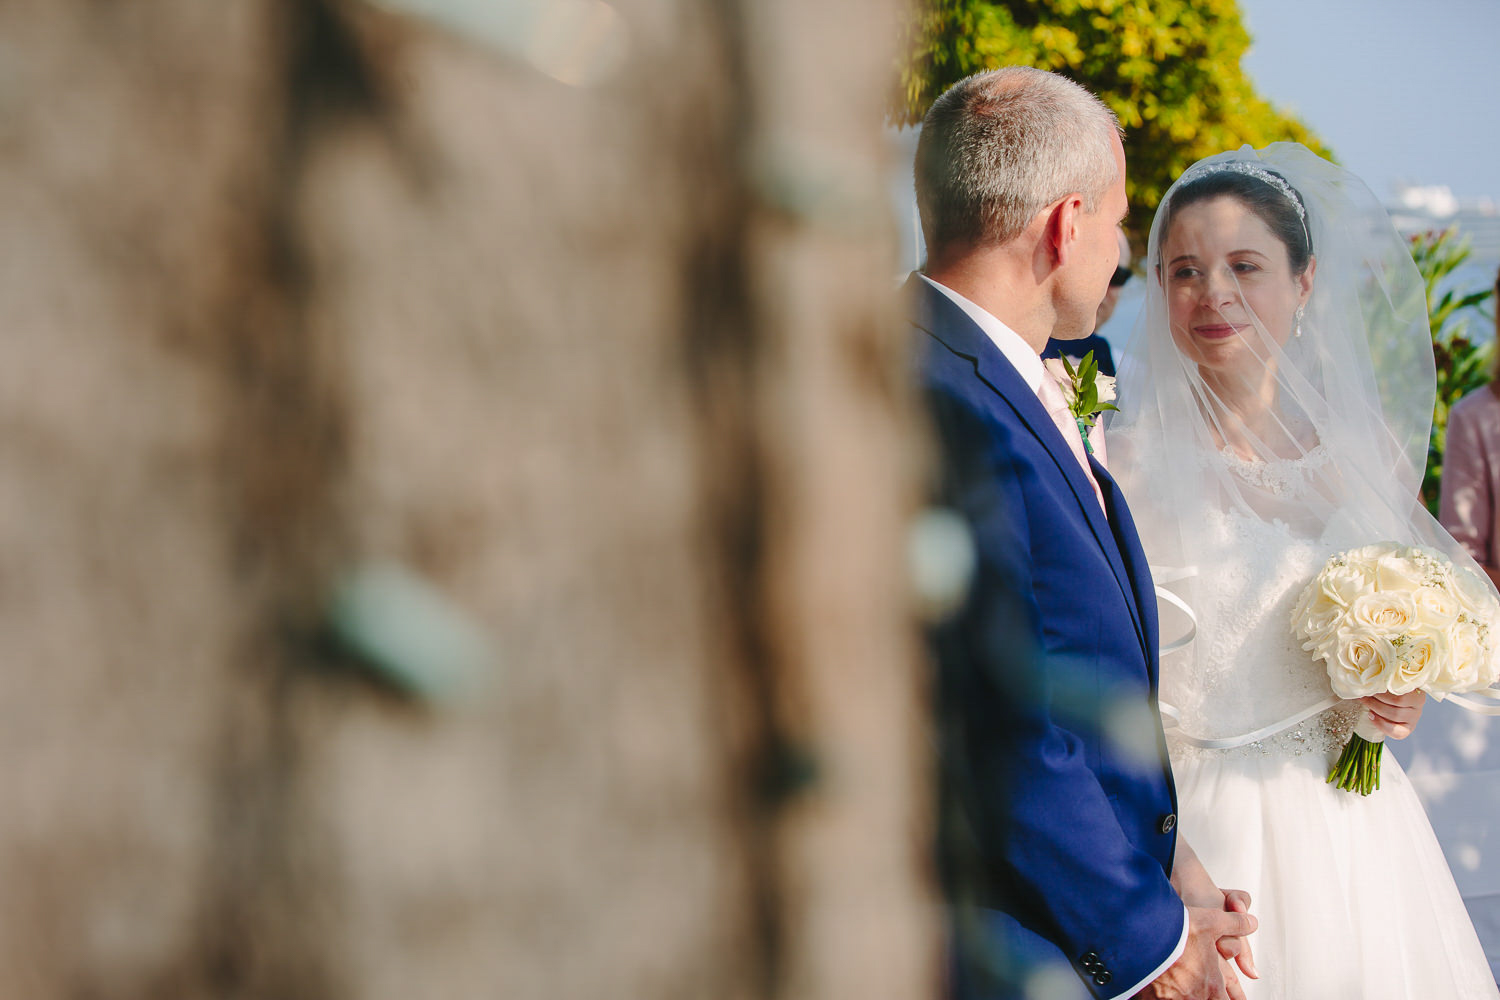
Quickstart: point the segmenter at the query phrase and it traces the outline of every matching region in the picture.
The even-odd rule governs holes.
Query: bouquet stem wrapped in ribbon
[[[1499,638],[1492,625],[1500,620],[1500,606],[1487,582],[1434,550],[1385,542],[1344,551],[1330,558],[1302,593],[1292,616],[1292,630],[1304,649],[1325,662],[1330,683],[1337,697],[1353,700],[1385,692],[1401,695],[1420,689],[1440,701],[1449,694],[1481,691],[1500,677]],[[1384,735],[1367,717],[1361,720],[1327,778],[1339,788],[1367,795],[1378,787]]]

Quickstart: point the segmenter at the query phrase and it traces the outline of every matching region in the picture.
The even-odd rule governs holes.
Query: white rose
[[[1100,373],[1096,379],[1096,385],[1098,392],[1098,399],[1101,404],[1114,402],[1117,397],[1116,380],[1114,376],[1107,375]]]
[[[1324,602],[1317,601],[1321,595],[1319,581],[1316,577],[1304,587],[1299,596],[1291,613],[1290,622],[1294,632],[1300,633],[1303,627],[1303,623],[1316,607],[1321,607]]]
[[[1477,690],[1481,688],[1490,686],[1500,680],[1500,643],[1496,643],[1496,634],[1493,627],[1480,629],[1481,643],[1483,650],[1481,675],[1471,690]]]
[[[1394,640],[1391,645],[1396,649],[1397,661],[1388,682],[1388,689],[1392,694],[1403,695],[1424,687],[1436,677],[1440,669],[1449,659],[1449,647],[1446,632],[1423,628]]]
[[[1291,613],[1290,620],[1294,633],[1304,635],[1309,631],[1308,620],[1315,617],[1323,618],[1332,613],[1343,613],[1343,604],[1329,598],[1322,586],[1325,572],[1316,577],[1303,588]]]
[[[1384,555],[1375,560],[1377,585],[1383,590],[1394,591],[1412,591],[1424,584],[1427,574],[1422,561],[1411,556],[1412,550],[1405,550],[1401,552]]]
[[[1327,661],[1327,672],[1334,693],[1343,699],[1351,700],[1386,691],[1389,678],[1395,667],[1395,651],[1388,639],[1365,631],[1346,627],[1339,630],[1331,655]]]
[[[1374,589],[1375,583],[1374,567],[1372,562],[1354,561],[1346,561],[1343,565],[1329,566],[1320,575],[1318,580],[1321,591],[1332,601],[1346,607],[1350,605],[1359,595]]]
[[[1336,655],[1336,650],[1339,640],[1339,630],[1345,626],[1345,620],[1341,619],[1337,625],[1317,637],[1309,638],[1301,647],[1310,652],[1314,659],[1322,659],[1332,661]]]
[[[1298,638],[1305,639],[1304,649],[1312,649],[1325,643],[1335,629],[1342,624],[1345,611],[1351,602],[1362,593],[1374,589],[1373,569],[1337,557],[1328,563],[1303,591],[1292,614],[1292,627]]]
[[[1342,554],[1343,558],[1349,562],[1360,563],[1373,567],[1377,560],[1384,556],[1390,555],[1401,551],[1402,547],[1390,542],[1381,542],[1351,549]]]
[[[1412,592],[1411,596],[1417,611],[1418,622],[1423,626],[1445,631],[1456,621],[1462,608],[1455,596],[1447,590],[1432,586],[1423,586]]]
[[[1487,685],[1488,679],[1485,675],[1487,664],[1487,653],[1480,639],[1478,628],[1470,622],[1455,623],[1447,632],[1448,654],[1432,682],[1431,689],[1435,693],[1463,692]]]
[[[1481,623],[1488,623],[1494,621],[1496,613],[1496,602],[1489,582],[1467,567],[1455,567],[1452,577],[1454,594],[1464,611]]]
[[[1069,373],[1061,358],[1048,358],[1043,362],[1046,369],[1058,384],[1067,403],[1071,406],[1075,402],[1077,393],[1073,378]]]
[[[1417,626],[1417,609],[1410,594],[1398,592],[1365,593],[1352,600],[1349,609],[1349,626],[1388,636],[1409,632]]]
[[[1300,606],[1293,619],[1294,635],[1298,638],[1304,640],[1302,648],[1322,652],[1321,648],[1345,620],[1346,616],[1345,608],[1328,600],[1319,590],[1310,587],[1304,592],[1305,606]]]

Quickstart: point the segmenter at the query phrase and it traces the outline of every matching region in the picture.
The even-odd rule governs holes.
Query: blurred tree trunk
[[[0,366],[0,789],[0,993],[9,997],[227,998],[920,997],[935,991],[923,686],[902,561],[918,474],[891,271],[880,122],[895,5],[761,0],[506,3],[477,35],[368,7],[308,0],[144,0],[130,5],[58,0],[0,11],[0,284],[6,364]],[[440,675],[466,624],[488,639],[476,674]],[[354,625],[339,600],[391,578],[409,585]],[[377,654],[415,636],[416,653]]]

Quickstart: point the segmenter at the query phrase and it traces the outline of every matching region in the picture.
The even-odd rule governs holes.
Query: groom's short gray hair
[[[930,252],[949,247],[1005,244],[1019,235],[1038,212],[1070,193],[1082,193],[1087,211],[1096,211],[1103,196],[1118,177],[1111,138],[1120,134],[1118,119],[1097,97],[1065,77],[1030,67],[1009,67],[970,75],[936,99],[924,119],[915,161],[916,190],[925,238]]]

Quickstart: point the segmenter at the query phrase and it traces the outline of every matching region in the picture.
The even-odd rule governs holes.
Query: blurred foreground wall
[[[385,9],[297,0],[51,0],[0,9],[0,997],[297,998],[922,997],[934,989],[922,684],[904,581],[903,540],[918,481],[893,302],[879,131],[893,2],[496,0],[446,24]]]

